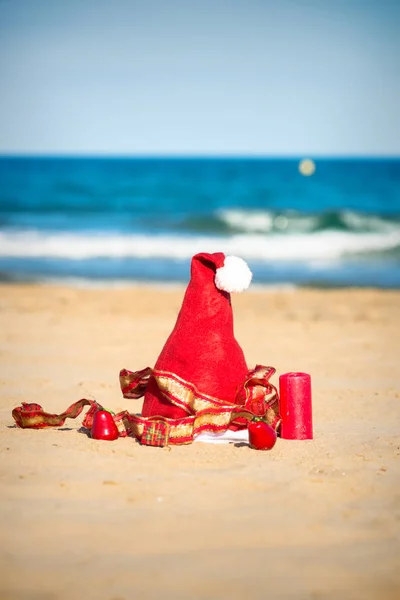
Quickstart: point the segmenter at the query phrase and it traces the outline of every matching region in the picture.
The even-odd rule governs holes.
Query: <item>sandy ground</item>
[[[400,372],[398,366],[400,351],[400,293],[369,290],[248,292],[234,298],[236,336],[243,348],[250,367],[258,363],[275,366],[278,374],[299,369],[311,373],[313,381],[315,440],[301,442],[280,440],[271,452],[257,452],[245,446],[196,444],[169,449],[142,447],[131,438],[108,442],[96,441],[79,432],[81,417],[59,429],[37,431],[15,429],[10,411],[22,401],[38,402],[49,412],[60,412],[80,397],[94,397],[109,409],[139,411],[142,402],[122,399],[117,376],[122,367],[134,370],[153,365],[174,324],[184,289],[133,288],[125,290],[96,290],[4,284],[0,286],[0,385],[0,513],[0,599],[38,600],[73,599],[98,600],[167,599],[337,599],[398,599],[400,595]]]

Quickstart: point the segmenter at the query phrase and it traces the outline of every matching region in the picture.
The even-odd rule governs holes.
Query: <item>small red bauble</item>
[[[111,412],[104,409],[99,409],[101,410],[97,410],[94,416],[91,431],[91,437],[94,439],[103,440],[107,440],[111,441],[117,439],[119,435],[118,429],[113,419]]]
[[[256,417],[248,423],[249,439],[250,447],[257,450],[269,450],[273,448],[277,439],[277,433],[266,421],[259,417]]]

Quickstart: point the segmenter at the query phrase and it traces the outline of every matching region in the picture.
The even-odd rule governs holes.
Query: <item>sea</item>
[[[187,283],[190,276],[190,259],[195,253],[219,251],[244,258],[253,272],[253,286],[273,288],[307,286],[400,288],[400,159],[316,158],[304,163],[303,158],[205,157],[198,158],[108,157],[42,157],[2,156],[0,160],[0,280],[18,282],[51,282],[88,286],[121,286],[140,283],[171,284]]]

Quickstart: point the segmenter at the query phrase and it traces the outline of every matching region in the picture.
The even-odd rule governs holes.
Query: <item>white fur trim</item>
[[[224,266],[217,269],[215,277],[215,284],[218,289],[231,293],[241,292],[249,287],[252,277],[252,273],[244,260],[235,256],[225,256]]]
[[[202,432],[194,436],[193,442],[214,443],[218,444],[225,443],[234,443],[236,442],[249,443],[249,433],[247,428],[243,430],[234,431],[228,430],[221,432],[202,431]]]

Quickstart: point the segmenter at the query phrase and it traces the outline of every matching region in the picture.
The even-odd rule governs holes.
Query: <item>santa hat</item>
[[[244,291],[251,282],[252,274],[246,263],[240,258],[219,253],[210,254],[201,253],[192,257],[191,270],[191,278],[174,328],[162,350],[154,367],[154,374],[166,373],[177,381],[183,381],[201,394],[229,403],[237,403],[236,395],[238,387],[244,382],[248,370],[242,349],[234,337],[233,324],[233,316],[230,293]],[[148,382],[142,412],[143,417],[160,416],[177,419],[189,416],[187,411],[175,403],[170,402],[157,383],[157,378],[153,375]]]

